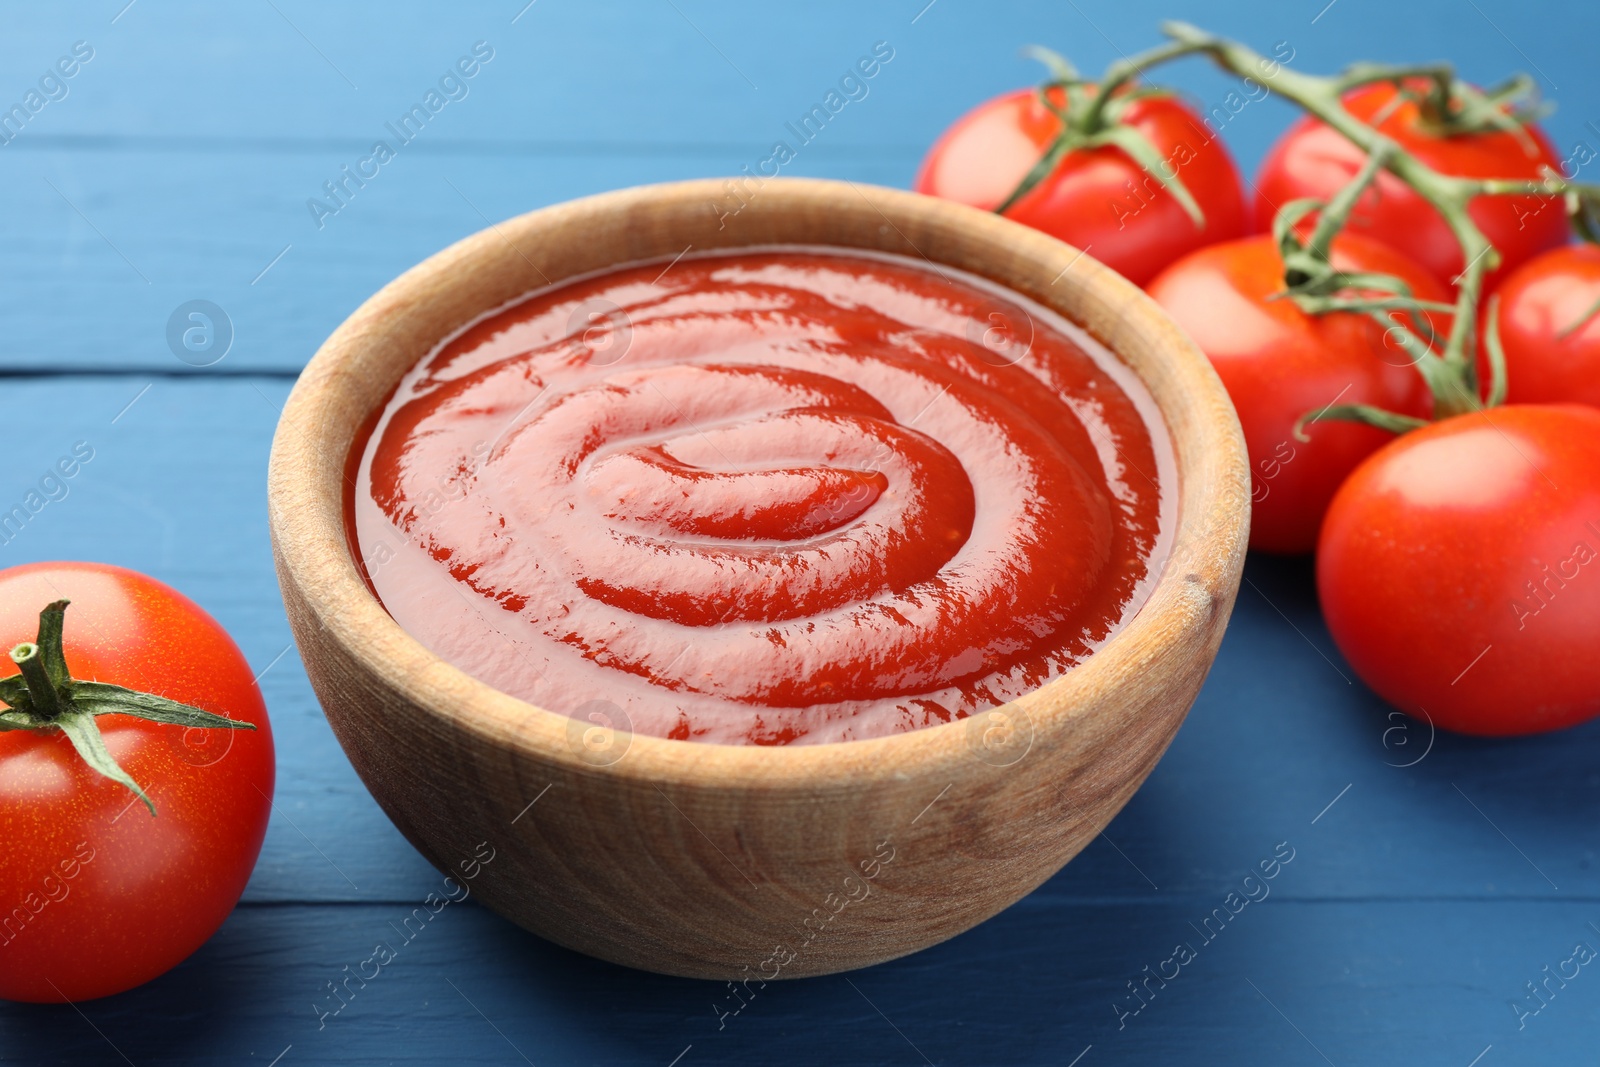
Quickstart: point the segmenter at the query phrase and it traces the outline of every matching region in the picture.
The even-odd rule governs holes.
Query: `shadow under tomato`
[[[1377,762],[1476,801],[1481,793],[1506,810],[1575,829],[1592,827],[1600,786],[1600,717],[1567,729],[1525,736],[1479,737],[1436,728],[1426,717],[1399,712],[1366,686],[1339,653],[1319,615],[1313,557],[1279,557],[1252,552],[1248,560],[1239,600],[1256,596],[1293,625],[1349,679],[1350,699],[1339,699],[1340,710],[1353,710],[1356,717],[1346,726],[1332,727],[1341,735],[1356,731]]]
[[[1370,695],[1374,729],[1404,730],[1417,738],[1409,754],[1391,753],[1385,761],[1401,765],[1417,760],[1403,769],[1481,803],[1480,797],[1490,798],[1499,809],[1522,814],[1541,823],[1589,832],[1572,838],[1572,842],[1592,848],[1596,842],[1592,835],[1600,790],[1600,718],[1560,730],[1523,736],[1482,738],[1433,728],[1424,718],[1407,717],[1403,720],[1375,694]],[[1431,750],[1422,751],[1431,737]]]

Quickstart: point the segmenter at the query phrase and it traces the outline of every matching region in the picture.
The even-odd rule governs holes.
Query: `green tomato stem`
[[[1424,79],[1431,83],[1430,94],[1439,100],[1447,100],[1454,75],[1453,68],[1447,64],[1401,65],[1362,62],[1352,65],[1332,80],[1336,85],[1339,96],[1352,89],[1380,82],[1393,82]]]
[[[1176,199],[1198,230],[1206,227],[1205,215],[1175,170],[1169,175],[1156,147],[1141,131],[1123,123],[1123,108],[1144,93],[1122,91],[1141,71],[1141,63],[1127,60],[1113,65],[1096,85],[1079,78],[1071,65],[1047,50],[1035,49],[1031,54],[1049,67],[1055,76],[1037,89],[1037,99],[1060,123],[1060,128],[1038,160],[993,211],[1003,215],[1053,172],[1070,152],[1105,147],[1117,147],[1146,173],[1156,178]],[[1145,58],[1146,63],[1166,61],[1196,51],[1190,44],[1173,43],[1154,50]],[[1061,92],[1064,104],[1058,105],[1050,97],[1055,89]]]
[[[1174,42],[1154,48],[1135,58],[1126,58],[1112,63],[1096,87],[1096,92],[1078,120],[1078,132],[1087,136],[1102,132],[1111,122],[1105,112],[1114,95],[1130,82],[1142,74],[1145,68],[1196,53],[1200,48],[1183,40]]]
[[[24,642],[11,649],[10,658],[18,667],[28,688],[29,697],[40,715],[49,720],[57,719],[65,709],[60,696],[50,677],[39,646],[32,642]]]
[[[133,791],[155,816],[155,807],[141,786],[119,766],[105,745],[95,719],[106,714],[130,716],[152,722],[202,729],[256,729],[253,724],[230,719],[151,693],[137,691],[104,682],[72,680],[66,665],[62,641],[66,600],[52,602],[41,611],[37,640],[16,645],[9,654],[21,672],[20,684],[16,676],[0,677],[0,702],[11,709],[0,713],[0,729],[66,733],[78,754],[91,769]]]
[[[1452,327],[1441,351],[1418,356],[1419,367],[1434,393],[1436,418],[1480,409],[1476,364],[1477,310],[1486,273],[1499,264],[1499,254],[1469,216],[1471,200],[1482,195],[1553,195],[1567,192],[1586,204],[1600,198],[1600,187],[1572,182],[1556,174],[1542,180],[1469,179],[1441,174],[1350,113],[1343,106],[1341,95],[1353,86],[1411,76],[1424,76],[1433,80],[1435,91],[1448,93],[1455,82],[1446,67],[1381,68],[1366,64],[1334,77],[1312,76],[1279,65],[1268,82],[1270,90],[1293,102],[1368,153],[1383,152],[1382,165],[1438,210],[1460,245],[1465,266],[1456,280],[1457,290]],[[1267,68],[1269,60],[1246,46],[1213,36],[1183,22],[1168,22],[1161,28],[1174,42],[1124,62],[1137,70],[1170,57],[1176,44],[1184,46],[1180,54],[1204,54],[1225,71],[1244,78]],[[1434,361],[1434,366],[1424,367],[1421,360]]]
[[[1531,155],[1537,147],[1522,125],[1539,115],[1539,108],[1517,106],[1532,90],[1531,80],[1522,75],[1486,92],[1461,82],[1448,64],[1392,65],[1361,63],[1331,77],[1300,73],[1239,43],[1220,38],[1180,21],[1162,24],[1168,42],[1111,64],[1085,101],[1076,94],[1089,87],[1067,64],[1052,63],[1057,79],[1041,89],[1041,96],[1062,121],[1063,130],[996,213],[1003,213],[1050,173],[1069,150],[1121,142],[1112,136],[1118,124],[1119,93],[1152,66],[1193,55],[1205,55],[1227,73],[1257,81],[1314,116],[1368,154],[1369,160],[1355,181],[1328,205],[1320,205],[1324,215],[1293,266],[1286,263],[1290,293],[1309,313],[1360,309],[1374,314],[1386,329],[1394,324],[1379,302],[1335,300],[1332,293],[1305,290],[1313,281],[1325,287],[1341,279],[1337,272],[1318,270],[1355,200],[1381,168],[1396,176],[1441,214],[1461,248],[1464,266],[1457,278],[1450,333],[1442,342],[1415,317],[1421,302],[1408,305],[1414,328],[1401,325],[1399,340],[1434,394],[1434,417],[1441,418],[1482,409],[1477,371],[1477,313],[1486,274],[1499,265],[1500,255],[1469,215],[1470,203],[1479,196],[1564,196],[1574,229],[1587,239],[1600,241],[1600,185],[1573,182],[1554,172],[1539,180],[1461,178],[1438,172],[1344,108],[1343,94],[1370,83],[1391,82],[1403,90],[1407,81],[1427,81],[1427,91],[1418,101],[1424,123],[1442,137],[1499,129],[1517,136]],[[1400,428],[1410,425],[1409,417],[1381,417],[1351,408],[1332,415]],[[1156,173],[1193,215],[1197,212],[1179,181]],[[1068,107],[1056,108],[1047,98],[1051,87],[1065,91]],[[1281,245],[1293,219],[1277,223]],[[1132,154],[1148,170],[1150,151]],[[1296,201],[1296,209],[1303,218],[1308,208]]]

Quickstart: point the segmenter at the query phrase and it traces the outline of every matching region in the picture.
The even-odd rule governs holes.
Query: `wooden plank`
[[[969,934],[917,956],[848,975],[741,988],[742,1010],[726,985],[661,977],[603,964],[544,943],[467,901],[402,927],[424,898],[381,905],[242,907],[206,947],[170,975],[132,993],[71,1008],[0,1005],[5,1063],[148,1063],[365,1064],[503,1063],[627,1065],[791,1063],[1064,1065],[1207,1063],[1468,1065],[1488,1047],[1483,1063],[1540,1063],[1589,1044],[1600,1019],[1600,979],[1590,966],[1566,965],[1570,980],[1541,986],[1542,1006],[1526,989],[1563,965],[1579,941],[1600,948],[1592,908],[1568,903],[1296,902],[1271,897],[1214,928],[1210,943],[1192,928],[1223,898],[1213,894],[1126,906],[1033,898]],[[1178,943],[1193,946],[1188,963],[1168,964]],[[385,965],[370,963],[380,942],[394,953]]]
[[[858,145],[925,144],[948,119],[986,95],[1036,80],[1040,67],[1018,56],[1020,46],[1035,41],[1071,52],[1085,70],[1096,71],[1119,54],[1154,45],[1158,20],[1177,14],[1266,43],[1307,25],[1300,11],[1264,11],[1246,2],[1164,4],[1148,0],[1079,13],[1063,5],[1035,2],[989,8],[923,0],[876,6],[833,0],[790,10],[753,11],[729,0],[566,5],[515,0],[393,13],[379,20],[360,7],[326,7],[288,0],[219,15],[199,1],[134,7],[111,24],[124,0],[108,0],[92,13],[16,12],[0,54],[19,92],[77,39],[88,40],[96,55],[71,82],[69,98],[44,107],[27,134],[198,137],[351,137],[366,141],[438,83],[439,77],[480,40],[495,53],[427,126],[427,138],[520,139],[645,147],[731,143],[765,147],[767,131],[808,110],[879,40],[893,48],[893,59],[866,94],[868,100],[899,96],[898,107],[841,118],[837,136]],[[1348,56],[1360,12],[1347,19],[1327,19],[1312,33],[1336,39]],[[1396,51],[1401,42],[1363,44]]]
[[[394,276],[456,240],[515,213],[609,188],[734,171],[753,157],[727,148],[714,157],[426,155],[400,157],[319,231],[305,205],[330,170],[329,153],[64,151],[1,157],[0,186],[18,221],[0,251],[0,315],[12,328],[0,355],[0,371],[138,370],[216,376],[247,371],[297,372],[343,317]],[[221,306],[232,327],[232,347],[219,357],[216,348],[180,360],[168,335],[169,321],[180,306],[200,298]],[[849,158],[798,158],[791,172],[882,184],[904,184],[915,163],[915,156],[859,153]]]
[[[673,5],[622,1],[577,5],[516,0],[386,12],[380,19],[363,7],[282,0],[220,13],[202,0],[125,6],[127,0],[103,0],[71,11],[40,6],[8,12],[0,62],[12,74],[2,94],[16,98],[78,39],[90,42],[96,55],[71,82],[69,97],[44,107],[27,135],[353,138],[363,143],[421,95],[478,39],[490,43],[496,55],[469,83],[467,98],[445,105],[427,136],[659,147],[713,143],[765,147],[768,131],[815,104],[851,62],[881,39],[895,47],[895,57],[861,110],[836,128],[840,138],[861,146],[926,144],[947,121],[986,95],[1034,81],[1041,68],[1017,55],[1022,44],[1040,43],[1066,53],[1088,73],[1155,43],[1162,19],[1182,18],[1263,47],[1287,39],[1309,70],[1342,65],[1356,58],[1413,63],[1449,53],[1470,77],[1493,83],[1515,68],[1530,68],[1552,95],[1581,105],[1593,100],[1597,79],[1571,5],[1558,0],[1482,4],[1483,14],[1445,3],[1399,5],[1373,0],[1341,0],[1334,6],[1263,5],[1244,0],[1131,0],[1113,5],[1064,5],[1041,0],[995,6],[915,0],[870,6],[835,0],[757,13],[733,0],[676,0]],[[1199,66],[1173,69],[1172,81],[1216,104],[1225,85]],[[1540,32],[1565,23],[1574,33]]]
[[[79,38],[100,41],[95,58],[0,151],[0,193],[11,207],[0,263],[0,313],[10,328],[0,370],[72,368],[190,370],[168,347],[167,320],[186,301],[205,298],[224,308],[235,329],[233,348],[209,373],[298,369],[329,331],[367,295],[413,263],[493,220],[601,189],[754,168],[781,138],[798,149],[784,173],[907,186],[925,146],[954,117],[986,95],[1035,79],[1036,69],[1014,54],[1022,41],[1043,40],[1065,48],[1089,70],[1152,41],[1166,6],[1140,2],[1086,15],[1055,5],[985,11],[945,2],[910,24],[914,13],[833,3],[752,23],[743,8],[707,5],[588,8],[536,5],[514,26],[498,6],[429,13],[425,33],[408,17],[374,20],[355,10],[263,5],[222,20],[198,4],[132,7],[116,22],[15,11],[0,51],[8,71],[42,71]],[[1306,66],[1338,64],[1352,57],[1415,58],[1414,36],[1401,31],[1424,16],[1383,8],[1384,36],[1364,32],[1379,10],[1371,0],[1346,0],[1313,26],[1287,8],[1264,14],[1240,3],[1191,7],[1188,15],[1266,46],[1284,39]],[[333,216],[315,220],[306,202],[365,155],[391,122],[457,52],[504,22],[505,43],[462,100],[447,106]],[[1546,92],[1575,102],[1550,122],[1562,145],[1600,139],[1584,125],[1600,92],[1600,73],[1576,51],[1579,34],[1516,34],[1519,48],[1558,80]],[[1196,62],[1172,70],[1203,112],[1222,107],[1222,131],[1241,160],[1252,164],[1289,116],[1273,99],[1241,104],[1227,81]],[[862,52],[883,38],[896,57],[807,145],[788,129]],[[1486,80],[1528,62],[1486,23],[1473,29],[1468,68]],[[756,79],[754,91],[693,28],[689,19]],[[605,57],[556,43],[605,39]],[[361,90],[345,85],[333,65],[345,69]],[[21,75],[0,93],[27,91]]]

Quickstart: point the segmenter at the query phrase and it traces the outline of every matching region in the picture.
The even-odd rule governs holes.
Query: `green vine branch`
[[[1413,189],[1443,216],[1462,249],[1465,266],[1458,278],[1453,324],[1442,350],[1436,353],[1424,343],[1407,347],[1435,391],[1437,417],[1480,409],[1476,367],[1477,310],[1486,273],[1499,263],[1499,254],[1467,213],[1471,201],[1481,195],[1546,195],[1569,192],[1587,203],[1600,198],[1600,187],[1575,185],[1556,175],[1544,180],[1486,180],[1462,178],[1439,173],[1345,110],[1340,97],[1350,86],[1350,76],[1318,77],[1282,67],[1269,88],[1312,114],[1365,152],[1382,154],[1382,166]],[[1255,70],[1264,57],[1243,45],[1217,38],[1184,23],[1167,23],[1163,31],[1196,54],[1205,54],[1224,70],[1243,76]],[[1402,79],[1415,70],[1398,67],[1386,75],[1378,67],[1359,68],[1356,75],[1361,80]]]
[[[1170,41],[1138,55],[1115,61],[1093,88],[1073,73],[1070,79],[1050,83],[1068,90],[1069,107],[1051,107],[1063,121],[1063,135],[999,210],[1003,211],[1052,171],[1066,151],[1086,137],[1101,137],[1100,143],[1119,143],[1104,135],[1135,79],[1152,67],[1187,56],[1205,56],[1227,73],[1254,80],[1317,118],[1368,154],[1373,173],[1380,168],[1398,177],[1441,214],[1460,245],[1465,266],[1456,280],[1456,299],[1452,305],[1420,304],[1401,291],[1387,303],[1304,292],[1290,295],[1324,298],[1319,311],[1361,310],[1390,327],[1395,308],[1412,312],[1412,325],[1396,337],[1435,392],[1435,418],[1482,409],[1477,372],[1477,313],[1486,274],[1500,263],[1498,252],[1470,217],[1468,207],[1477,196],[1563,195],[1577,232],[1600,242],[1600,186],[1573,182],[1554,172],[1539,180],[1473,179],[1441,174],[1343,107],[1342,96],[1354,88],[1387,81],[1403,92],[1417,93],[1424,121],[1447,134],[1498,129],[1527,136],[1523,126],[1543,112],[1531,99],[1534,84],[1522,75],[1485,92],[1463,82],[1446,65],[1396,66],[1362,63],[1330,77],[1298,72],[1241,44],[1215,36],[1186,23],[1169,21],[1161,28]],[[1419,310],[1450,310],[1454,319],[1442,344],[1414,313]],[[1351,418],[1397,430],[1405,418],[1350,410],[1321,416]],[[1331,241],[1332,233],[1319,226],[1301,251],[1313,259]],[[1175,183],[1131,150],[1129,154],[1172,188]],[[1493,367],[1499,339],[1485,340]],[[1490,393],[1503,396],[1503,367]],[[1425,91],[1411,88],[1419,80],[1428,83]],[[1312,209],[1296,204],[1301,219]]]

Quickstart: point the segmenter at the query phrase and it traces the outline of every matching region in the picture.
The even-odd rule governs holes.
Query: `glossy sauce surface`
[[[406,375],[360,448],[350,507],[357,545],[370,584],[396,621],[431,650],[499,689],[582,721],[680,740],[767,744],[862,739],[962,718],[1027,693],[1089,655],[1143,602],[1166,527],[1161,486],[1173,479],[1166,441],[1141,386],[1082,331],[1038,306],[969,276],[896,258],[802,249],[703,256],[630,267],[544,289],[467,327]]]

